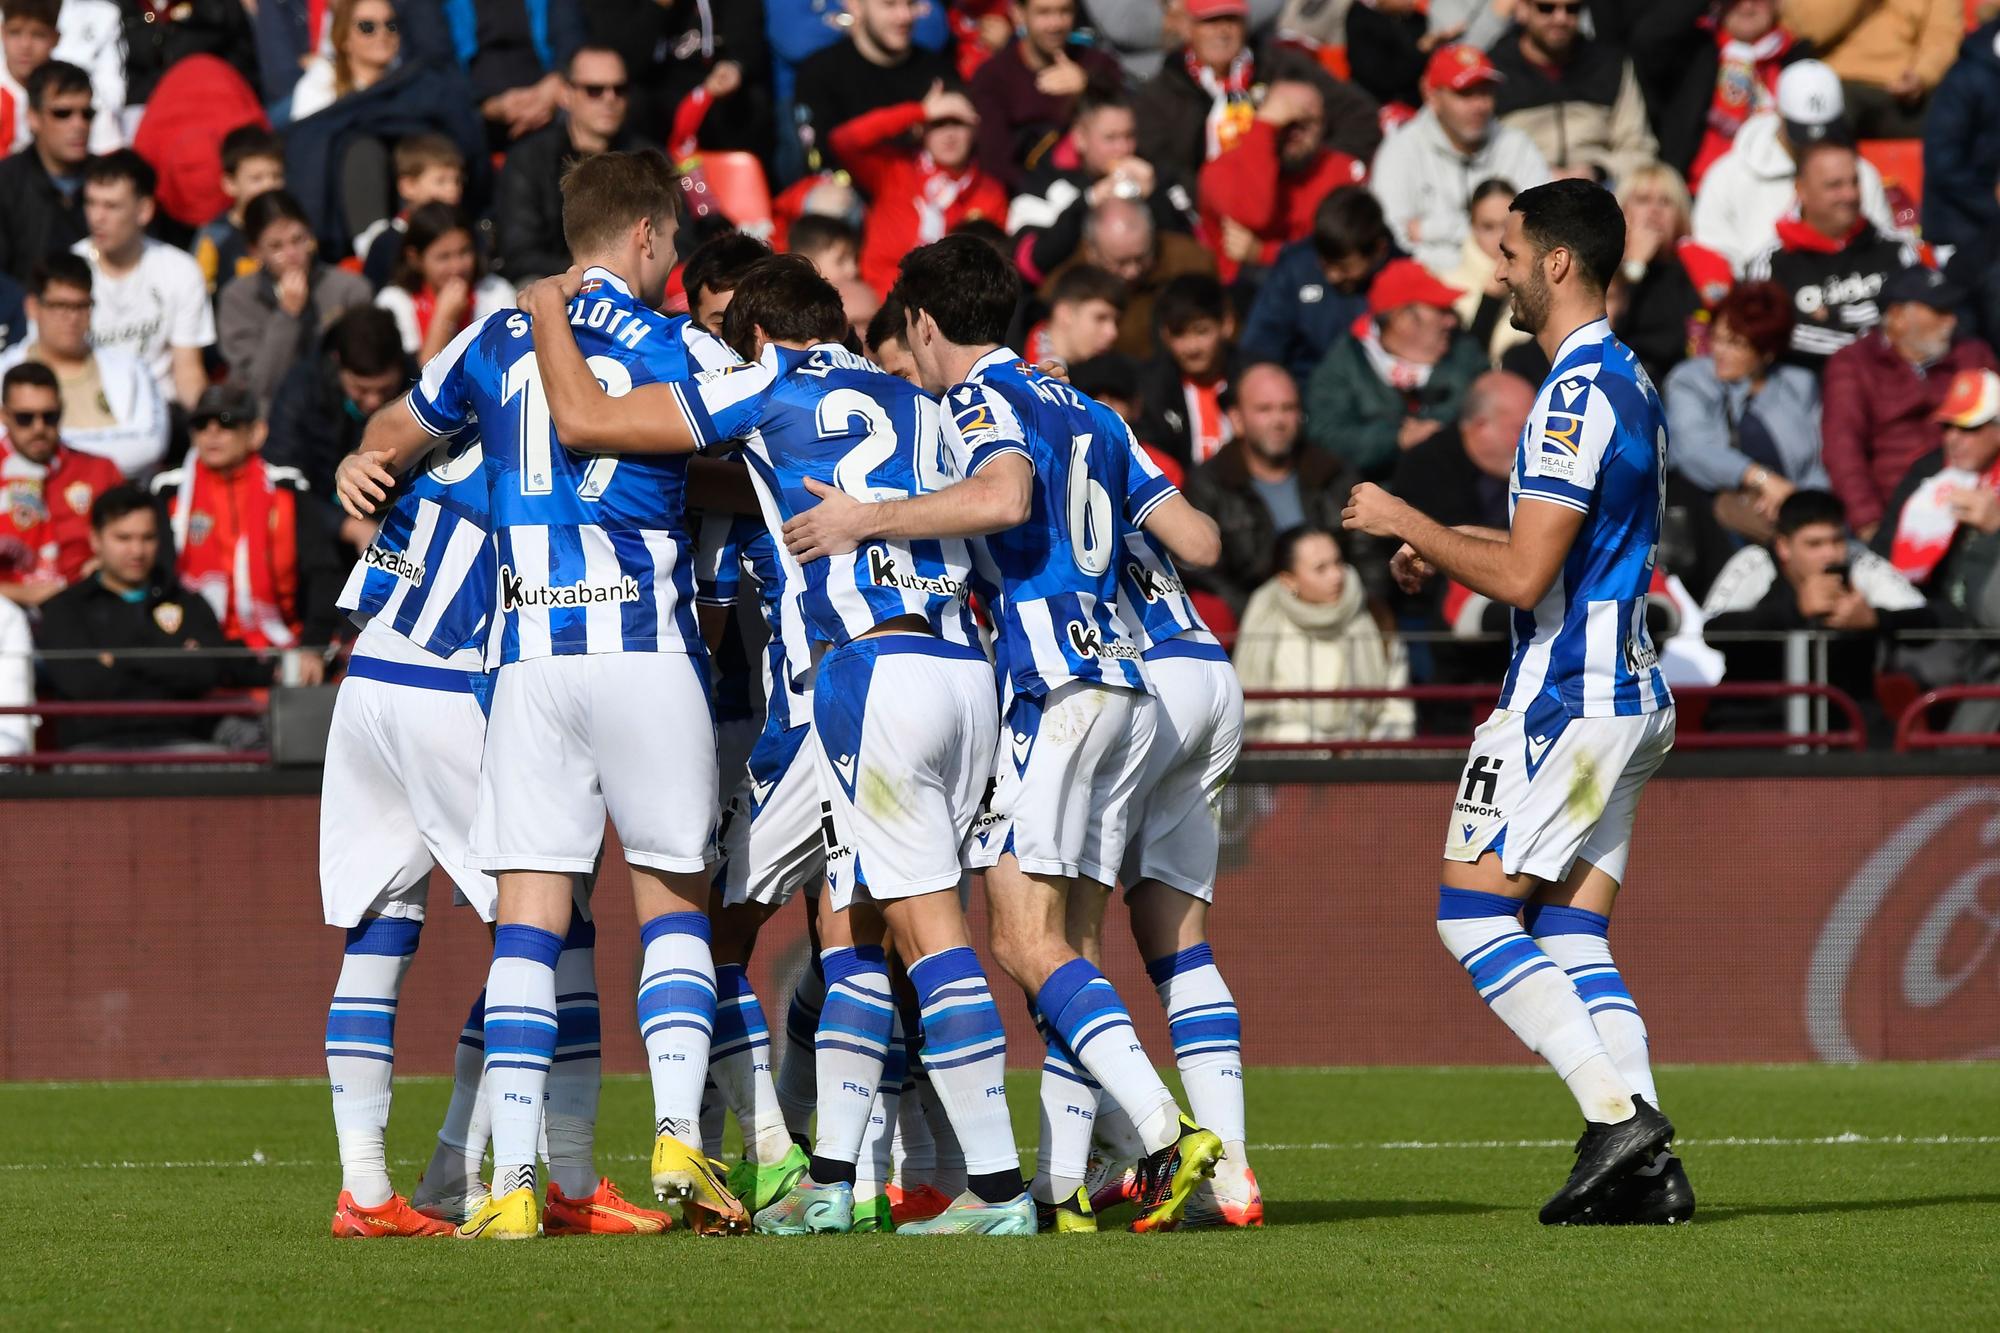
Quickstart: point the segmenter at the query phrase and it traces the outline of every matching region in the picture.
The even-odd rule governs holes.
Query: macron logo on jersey
[[[891,587],[948,598],[963,598],[967,591],[965,582],[944,576],[927,576],[899,571],[893,557],[880,547],[871,547],[868,552],[868,572],[870,581],[878,586]]]
[[[640,601],[641,594],[637,578],[628,572],[616,584],[593,584],[582,582],[566,585],[528,585],[511,567],[504,565],[499,570],[503,611],[510,612],[525,609],[546,609],[584,607],[598,604]]]

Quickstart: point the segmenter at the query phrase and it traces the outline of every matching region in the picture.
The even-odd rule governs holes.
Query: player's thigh
[[[398,762],[405,779],[411,810],[432,858],[452,878],[459,896],[489,922],[494,918],[496,887],[491,875],[468,865],[468,841],[476,816],[480,768],[487,718],[473,694],[404,690],[405,698],[396,701]]]
[[[594,872],[603,840],[605,809],[591,746],[589,657],[540,657],[504,665],[497,670],[480,769],[479,792],[468,856],[472,866],[489,871],[514,870],[575,874]]]
[[[1126,901],[1134,940],[1142,959],[1148,961],[1171,956],[1205,942],[1209,900],[1156,880],[1146,880],[1131,888]]]
[[[394,741],[393,718],[383,715],[392,704],[389,696],[407,688],[365,678],[350,678],[339,686],[324,761],[320,827],[320,870],[325,919],[330,925],[353,926],[368,914],[423,920],[432,858],[411,808]]]
[[[1567,904],[1609,915],[1626,871],[1637,810],[1646,784],[1658,772],[1672,748],[1676,723],[1674,707],[1670,706],[1646,716],[1636,745],[1611,786],[1602,811],[1579,850],[1571,875],[1565,881]]]
[[[773,908],[785,905],[800,888],[824,873],[825,847],[820,779],[815,770],[809,727],[800,727],[766,737],[752,754],[749,771],[723,813],[717,839],[720,857],[713,882],[725,908],[750,904]]]
[[[677,875],[701,873],[713,858],[716,805],[714,728],[705,687],[693,658],[680,652],[602,654],[590,658],[591,725],[589,734],[605,805],[629,863]]]

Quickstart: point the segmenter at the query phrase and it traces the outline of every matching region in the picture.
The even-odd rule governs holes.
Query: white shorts
[[[469,860],[481,869],[588,873],[595,866],[608,813],[629,863],[667,872],[699,872],[712,861],[717,807],[714,730],[704,682],[687,653],[623,652],[534,658],[504,665],[497,669]]]
[[[1189,648],[1212,649],[1212,653],[1148,654],[1146,670],[1156,692],[1158,726],[1132,802],[1133,813],[1121,877],[1128,889],[1142,880],[1152,880],[1212,903],[1219,853],[1217,801],[1237,762],[1241,748],[1244,706],[1241,683],[1220,646],[1189,644]]]
[[[1476,732],[1455,798],[1445,852],[1445,859],[1473,863],[1489,850],[1500,854],[1504,871],[1560,883],[1579,859],[1622,882],[1629,853],[1632,827],[1641,790],[1672,750],[1676,711],[1671,705],[1649,714],[1598,718],[1557,716],[1551,727],[1531,737],[1522,712],[1495,711]]]
[[[748,759],[748,771],[723,812],[718,839],[721,858],[713,883],[726,908],[750,903],[782,907],[802,887],[811,892],[826,873],[826,808],[822,796],[810,725],[764,734]]]
[[[826,860],[832,908],[843,911],[856,900],[885,901],[961,887],[961,849],[985,793],[998,727],[993,668],[978,650],[925,635],[897,634],[859,640],[828,653],[820,663],[814,694],[814,754],[823,798],[829,803],[834,842]]]
[[[1013,700],[1000,731],[989,811],[979,821],[968,849],[968,865],[990,868],[1003,853],[1011,852],[1025,872],[1052,877],[1086,877],[1108,885],[1117,879],[1128,838],[1131,806],[1157,727],[1157,707],[1152,696],[1129,689],[1071,680],[1039,699],[1022,696]]]
[[[421,654],[438,665],[422,665],[356,656],[337,693],[325,754],[320,825],[320,871],[326,923],[350,928],[369,915],[420,920],[425,916],[432,864],[452,877],[459,897],[489,923],[494,917],[497,890],[493,878],[469,865],[466,845],[477,802],[486,717],[470,685],[478,673],[444,666],[444,660]]]

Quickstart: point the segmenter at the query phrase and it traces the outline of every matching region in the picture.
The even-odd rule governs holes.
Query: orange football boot
[[[342,1191],[331,1224],[331,1235],[336,1238],[428,1237],[448,1235],[455,1229],[450,1225],[416,1212],[402,1195],[393,1195],[382,1205],[366,1209],[355,1202],[349,1192]]]
[[[611,1179],[601,1178],[595,1191],[582,1199],[572,1199],[564,1195],[552,1180],[548,1187],[542,1225],[544,1236],[660,1234],[672,1227],[672,1219],[664,1212],[645,1209],[625,1199]]]
[[[910,1222],[927,1220],[942,1214],[951,1204],[953,1200],[930,1184],[925,1184],[912,1191],[904,1191],[897,1187],[890,1187],[896,1191],[890,1195],[892,1220],[898,1228]]]

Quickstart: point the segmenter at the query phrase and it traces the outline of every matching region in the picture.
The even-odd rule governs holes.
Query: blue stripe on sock
[[[562,950],[562,938],[547,930],[526,924],[506,924],[498,927],[495,933],[493,958],[521,958],[540,963],[553,970]]]
[[[405,957],[415,954],[423,922],[416,920],[376,916],[365,920],[347,931],[344,950],[346,954]]]
[[[1610,919],[1602,914],[1570,906],[1548,905],[1535,909],[1531,919],[1526,922],[1531,932],[1538,938],[1569,934],[1583,935],[1608,938]]]
[[[1535,974],[1545,970],[1553,970],[1555,965],[1545,957],[1541,962],[1528,967],[1494,992],[1481,996],[1489,1005],[1512,989],[1522,981]]]
[[[643,925],[641,932],[641,950],[667,934],[684,934],[697,937],[706,944],[712,942],[712,931],[709,919],[705,913],[684,911],[664,914],[652,918]]]
[[[1456,920],[1518,916],[1522,906],[1519,901],[1498,894],[1440,886],[1437,920]]]
[[[583,949],[594,949],[596,941],[597,933],[594,922],[582,916],[580,912],[573,911],[571,921],[562,945],[566,950]]]
[[[1207,966],[1213,966],[1212,948],[1206,941],[1180,952],[1147,962],[1146,969],[1150,980],[1157,986],[1175,976]]]

